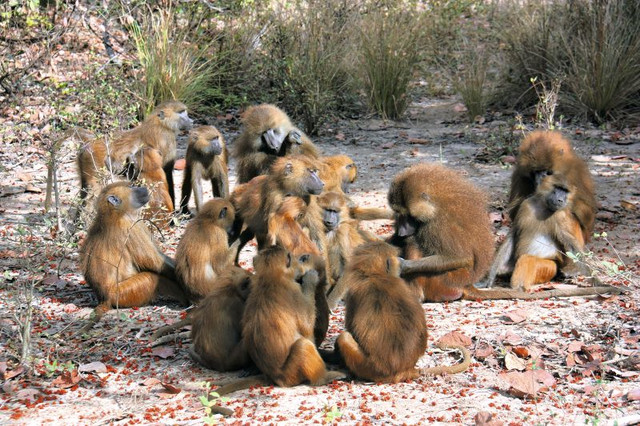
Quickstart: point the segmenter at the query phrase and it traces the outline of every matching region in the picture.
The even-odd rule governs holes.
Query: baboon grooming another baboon
[[[441,366],[419,370],[415,367],[418,360],[425,352],[427,345],[427,327],[423,309],[413,292],[400,276],[400,262],[397,248],[381,241],[364,244],[357,248],[349,263],[343,279],[349,282],[346,299],[345,330],[336,340],[336,349],[349,370],[360,378],[377,382],[397,382],[416,378],[425,374],[452,374],[466,370],[470,362],[470,355],[467,349],[462,346],[454,346],[463,352],[464,358],[462,363],[452,366]]]
[[[90,192],[97,193],[100,187],[98,180],[99,170],[105,167],[110,173],[121,174],[126,172],[126,168],[135,154],[141,147],[146,146],[156,149],[162,157],[162,167],[165,173],[170,197],[175,207],[175,200],[173,178],[173,168],[176,157],[176,136],[180,131],[191,129],[192,121],[188,116],[186,106],[180,102],[174,101],[168,101],[160,104],[135,128],[125,132],[108,144],[104,139],[96,139],[87,143],[80,148],[77,160],[81,182],[81,196],[84,200]]]
[[[306,135],[294,126],[285,112],[273,105],[267,104],[262,104],[255,106],[249,107],[243,117],[244,130],[235,142],[234,156],[238,162],[237,172],[238,178],[238,183],[245,183],[257,176],[267,174],[271,166],[276,159],[285,155],[300,154],[315,158],[319,157],[317,149]]]
[[[186,154],[186,162],[181,199],[181,213],[189,214],[188,205],[192,190],[194,195],[197,212],[203,206],[202,180],[206,179],[211,182],[214,197],[225,198],[229,195],[228,171],[227,167],[228,161],[228,154],[224,139],[218,130],[212,126],[201,126],[191,131]]]

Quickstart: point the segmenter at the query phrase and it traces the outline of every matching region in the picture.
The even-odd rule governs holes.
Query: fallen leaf
[[[518,161],[517,160],[515,156],[502,156],[501,159],[502,162],[506,164],[514,164]]]
[[[98,373],[105,373],[107,372],[107,368],[105,364],[101,362],[97,361],[96,362],[92,362],[87,364],[83,364],[78,367],[78,372],[85,373],[89,373],[93,372]]]
[[[159,346],[161,347],[156,347],[152,350],[151,355],[154,356],[164,359],[171,357],[175,355],[175,351],[174,348],[167,346]]]
[[[382,150],[383,149],[389,149],[395,146],[395,142],[391,142],[381,145]]]
[[[504,344],[506,344],[514,346],[518,345],[522,343],[522,338],[514,333],[510,331],[507,331],[507,332],[499,337],[500,341]]]
[[[520,358],[511,352],[507,352],[504,359],[505,365],[506,370],[513,370],[524,371],[526,368],[526,361]]]
[[[74,370],[70,371],[66,370],[62,372],[62,374],[52,381],[52,385],[62,389],[68,388],[74,386],[82,380],[82,377],[78,375],[78,370]]]
[[[184,159],[179,159],[175,161],[174,165],[174,169],[177,170],[184,170],[186,166],[186,160]]]
[[[156,385],[157,384],[161,383],[161,381],[159,379],[155,378],[148,378],[141,383],[142,386],[147,386],[147,387]]]
[[[480,359],[484,359],[494,354],[494,350],[492,346],[486,342],[478,342],[475,349],[474,353],[474,357]]]
[[[508,383],[510,387],[508,391],[511,395],[521,398],[528,397],[535,397],[539,392],[543,392],[551,386],[555,385],[556,381],[550,373],[544,370],[531,370],[523,372],[511,372],[498,374],[500,378]]]
[[[460,103],[457,103],[453,106],[453,110],[456,112],[466,112],[467,110],[466,106],[464,104]]]
[[[30,183],[33,178],[33,176],[29,173],[22,172],[18,172],[16,175],[17,178],[23,182],[28,183],[29,181]]]
[[[529,314],[525,309],[516,309],[514,310],[506,313],[506,316],[510,322],[515,324],[523,322],[528,318]]]
[[[577,352],[581,350],[584,344],[582,343],[584,342],[577,341],[573,341],[568,345],[567,350],[570,352]]]
[[[335,135],[335,139],[336,139],[340,141],[344,141],[345,139],[345,134],[341,132],[340,132]]]
[[[39,396],[41,395],[41,391],[37,389],[33,388],[25,388],[27,389],[22,389],[17,392],[16,391],[15,397],[20,400],[27,400],[32,403],[36,401]]]
[[[474,421],[476,426],[502,426],[504,423],[500,420],[493,418],[493,414],[485,411],[482,411],[477,413],[474,417]]]
[[[443,336],[439,338],[436,344],[441,345],[443,344],[447,346],[451,346],[460,345],[466,347],[470,347],[472,343],[471,338],[457,331],[452,332],[448,333]]]
[[[163,382],[161,382],[162,385],[167,392],[168,393],[173,395],[177,394],[181,392],[181,389],[171,384]]]
[[[21,374],[25,371],[24,367],[20,364],[19,366],[12,370],[4,373],[4,379],[7,380],[11,379]]]
[[[640,388],[630,390],[627,394],[627,399],[631,401],[639,401],[640,399]]]
[[[25,188],[25,191],[31,193],[42,193],[42,190],[39,188],[31,184],[27,184]]]
[[[8,367],[7,362],[3,361],[1,361],[0,364],[0,374],[4,374],[7,370]]]
[[[620,204],[624,209],[631,211],[633,211],[637,209],[637,206],[631,202],[626,200],[622,200],[621,199]]]
[[[517,356],[521,358],[525,358],[529,357],[529,351],[526,347],[520,346],[518,347],[514,347],[512,350],[512,352],[516,354]]]

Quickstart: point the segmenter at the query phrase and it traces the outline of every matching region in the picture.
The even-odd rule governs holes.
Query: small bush
[[[186,103],[194,110],[201,108],[206,98],[206,90],[216,74],[216,67],[219,57],[211,54],[216,39],[206,40],[199,27],[191,25],[188,19],[180,19],[182,13],[178,14],[175,9],[170,7],[141,17],[139,21],[133,19],[129,26],[130,33],[134,42],[140,69],[136,91],[140,99],[140,117],[144,117],[160,102],[173,99],[180,100]]]
[[[554,81],[562,81],[562,88],[559,94],[560,107],[598,123],[610,120],[633,117],[637,119],[640,102],[640,27],[637,23],[640,18],[640,3],[634,0],[577,0],[569,2],[546,2],[528,1],[524,3],[513,1],[505,9],[502,34],[506,49],[506,66],[507,98],[515,99],[523,106],[533,105],[537,100],[530,84],[531,77],[549,86]]]
[[[361,32],[359,46],[361,73],[370,107],[385,119],[396,119],[402,116],[409,103],[408,90],[415,69],[421,58],[426,25],[425,15],[409,3],[410,2],[388,2],[383,6],[373,7],[365,13],[359,26]]]
[[[476,117],[484,115],[487,107],[489,94],[489,88],[487,87],[488,79],[489,57],[485,50],[467,42],[462,49],[462,60],[463,64],[454,77],[454,87],[456,92],[460,94],[467,109],[469,121],[473,122]]]
[[[271,25],[264,39],[262,60],[266,68],[271,97],[293,116],[301,120],[305,131],[314,135],[325,120],[344,104],[340,101],[353,93],[350,76],[344,62],[350,58],[347,31],[351,26],[352,8],[346,3],[338,0],[326,1],[313,0],[307,1],[297,0],[277,9],[272,9],[265,12]]]

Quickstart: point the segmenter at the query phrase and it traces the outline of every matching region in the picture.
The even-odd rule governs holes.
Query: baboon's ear
[[[285,171],[284,169],[285,175],[289,175],[289,174],[293,173],[293,164],[290,162],[288,162],[285,167]]]
[[[157,113],[158,117],[162,120],[165,118],[165,114],[162,110]]]
[[[120,198],[114,195],[111,195],[107,197],[107,201],[115,207],[118,207],[122,202]]]
[[[223,207],[220,212],[219,215],[219,219],[222,219],[226,217],[227,216],[227,212],[228,208],[227,207]]]

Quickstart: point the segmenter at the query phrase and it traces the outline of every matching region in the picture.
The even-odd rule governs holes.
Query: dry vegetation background
[[[4,1],[0,6],[0,263],[3,273],[0,284],[0,423],[119,424],[137,423],[200,424],[204,422],[253,423],[360,423],[571,424],[631,424],[640,421],[638,290],[639,256],[640,68],[640,5],[634,0],[573,0],[559,1],[509,0],[339,1],[77,1]],[[232,395],[224,404],[235,412],[227,420],[205,415],[210,397],[201,382],[225,381],[237,376],[209,371],[192,363],[185,351],[188,341],[178,339],[153,348],[147,340],[152,331],[182,314],[174,304],[111,311],[89,335],[70,339],[96,303],[77,268],[78,248],[87,224],[71,220],[78,205],[78,180],[74,162],[78,142],[64,137],[70,129],[82,126],[108,138],[136,124],[157,102],[175,97],[188,104],[197,122],[217,125],[231,144],[240,129],[239,114],[246,105],[272,101],[287,111],[313,138],[325,154],[346,153],[354,158],[360,170],[353,197],[362,204],[385,206],[387,184],[397,172],[419,161],[440,161],[460,171],[489,192],[497,242],[508,232],[508,219],[503,215],[513,154],[524,132],[537,127],[562,129],[590,165],[598,187],[597,233],[585,258],[606,283],[628,285],[634,292],[623,296],[539,301],[462,302],[424,305],[432,342],[441,338],[459,339],[473,350],[474,360],[469,372],[389,386],[348,381],[321,388],[259,389]],[[156,234],[165,253],[173,254],[185,223]],[[454,357],[431,348],[419,364],[454,363]],[[343,307],[333,314],[326,348],[342,329]],[[381,221],[366,225],[379,236],[389,235],[391,224]],[[250,262],[253,247],[243,253],[243,262]],[[185,140],[179,139],[179,154],[184,156]]]

